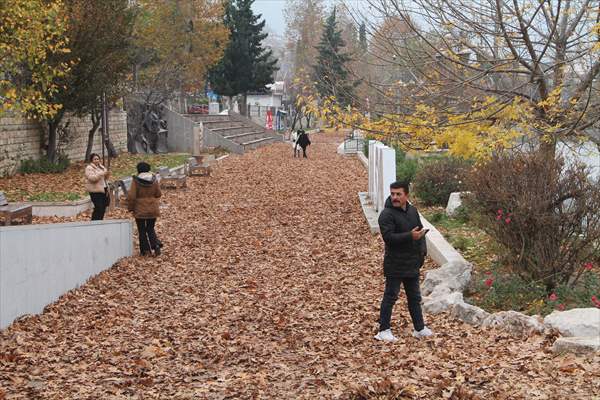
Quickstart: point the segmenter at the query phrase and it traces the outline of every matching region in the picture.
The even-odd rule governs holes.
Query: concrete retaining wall
[[[41,313],[44,307],[56,300],[62,295],[86,282],[89,278],[110,267],[119,259],[133,254],[133,228],[130,220],[108,220],[103,221],[0,227],[0,329],[7,327],[17,318],[23,315]]]
[[[200,135],[199,140],[202,142],[201,131],[193,120],[166,108],[164,110],[168,131],[167,147],[170,152],[174,152],[193,153],[194,147],[194,139],[195,135]]]

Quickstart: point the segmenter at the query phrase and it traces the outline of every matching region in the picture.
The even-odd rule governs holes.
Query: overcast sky
[[[255,0],[253,7],[255,14],[261,14],[266,21],[266,23],[272,30],[278,34],[283,35],[285,30],[285,22],[283,14],[283,10],[285,7],[285,0]]]
[[[256,14],[261,14],[266,21],[266,23],[276,34],[283,35],[285,32],[285,20],[283,14],[286,2],[285,0],[256,0],[253,4],[253,9]],[[364,0],[345,0],[353,7],[360,6],[366,6],[367,2]],[[325,4],[332,4],[333,0],[325,0]]]

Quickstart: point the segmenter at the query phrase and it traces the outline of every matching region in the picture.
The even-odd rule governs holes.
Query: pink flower
[[[503,210],[502,209],[498,209],[497,212],[498,215],[502,215],[503,214]]]
[[[487,279],[486,279],[484,283],[485,283],[486,286],[491,287],[493,284],[493,279],[489,278]]]
[[[496,218],[497,222],[498,221],[502,219],[502,215],[497,215]]]
[[[592,295],[591,298],[592,302],[594,303],[598,302],[597,297],[594,295]]]
[[[508,224],[511,222],[511,218],[509,217],[505,219],[505,223]]]
[[[492,275],[492,272],[491,271],[487,271],[486,270],[485,275]]]
[[[559,298],[558,297],[555,293],[551,293],[548,297],[549,300],[551,301],[555,301]]]
[[[591,271],[593,268],[593,264],[590,262],[588,262],[584,264],[584,269],[587,271]]]
[[[565,309],[565,305],[561,303],[562,304],[558,304],[557,309],[560,311],[564,311]]]

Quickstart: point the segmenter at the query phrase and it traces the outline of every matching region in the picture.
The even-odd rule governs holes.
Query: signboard
[[[273,114],[272,109],[269,108],[267,111],[266,118],[266,129],[272,130],[273,128]]]

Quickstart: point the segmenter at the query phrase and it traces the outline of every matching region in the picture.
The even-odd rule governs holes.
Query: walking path
[[[399,301],[393,314],[393,329],[401,341],[391,345],[373,341],[383,287],[381,268],[383,246],[380,237],[370,235],[356,195],[367,187],[367,174],[358,160],[335,154],[340,138],[314,136],[308,159],[294,159],[288,144],[278,144],[224,160],[211,178],[192,178],[186,191],[170,191],[165,195],[158,231],[166,246],[159,258],[130,257],[48,307],[43,315],[25,318],[0,333],[0,399],[74,399],[333,398],[387,391],[391,398],[414,399],[452,398],[457,399],[590,399],[600,395],[600,356],[557,356],[549,352],[553,337],[515,338],[499,330],[474,328],[443,315],[426,317],[436,336],[420,342],[410,336],[411,328],[404,298]],[[390,395],[404,387],[404,398]]]

